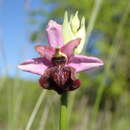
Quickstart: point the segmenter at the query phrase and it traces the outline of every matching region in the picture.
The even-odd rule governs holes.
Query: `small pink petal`
[[[81,72],[93,69],[104,65],[103,61],[101,59],[94,57],[89,56],[75,55],[76,56],[72,56],[69,61],[68,66],[70,66],[76,69],[76,72]]]
[[[50,20],[46,29],[48,37],[48,41],[53,48],[54,46],[54,48],[63,46],[64,43],[63,42],[62,27],[61,25],[56,23],[55,21],[51,20]]]
[[[51,60],[52,57],[55,53],[55,49],[53,47],[49,46],[46,46],[39,45],[35,46],[36,51],[42,56],[49,60]]]
[[[28,60],[24,62],[19,65],[18,64],[18,68],[24,71],[34,73],[39,75],[43,75],[44,71],[50,66],[51,66],[51,63],[46,59],[42,57],[38,58],[35,58]]]
[[[77,38],[77,39],[72,40],[65,44],[61,49],[61,51],[67,55],[69,58],[72,54],[73,56],[74,49],[80,44],[81,38]]]

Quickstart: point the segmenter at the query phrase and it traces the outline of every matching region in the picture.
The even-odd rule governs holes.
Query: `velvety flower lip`
[[[56,23],[55,21],[51,20],[50,20],[46,29],[46,30],[48,37],[48,41],[52,47],[57,48],[55,47],[60,47],[64,45],[63,40],[62,30],[62,26],[61,25]]]
[[[58,94],[62,94],[66,91],[71,91],[80,87],[80,82],[77,78],[76,80],[75,73],[75,69],[71,67],[67,67],[63,66],[61,67],[53,66],[55,67],[51,67],[46,70],[44,75],[42,75],[39,81],[39,82],[41,86],[42,87],[46,89],[53,90],[55,90]]]

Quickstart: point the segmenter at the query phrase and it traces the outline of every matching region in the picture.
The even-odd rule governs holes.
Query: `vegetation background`
[[[87,32],[86,37],[86,47],[85,49],[86,55],[91,55],[96,56],[102,58],[105,64],[103,68],[83,73],[79,75],[82,84],[80,89],[70,93],[69,102],[69,111],[68,113],[70,130],[130,130],[130,60],[130,0],[68,0],[47,0],[41,1],[44,7],[49,4],[50,9],[47,10],[43,8],[29,9],[29,0],[25,0],[25,4],[29,18],[28,19],[30,26],[39,26],[35,30],[31,32],[30,39],[34,44],[39,42],[43,44],[47,39],[45,33],[45,27],[49,19],[57,20],[56,21],[62,24],[64,13],[66,10],[70,13],[74,14],[78,9],[80,19],[83,15],[86,20],[86,28]],[[8,77],[8,72],[6,58],[4,61],[6,72],[4,75],[0,75],[0,130],[58,130],[59,116],[59,107],[60,103],[59,99],[61,97],[54,92],[42,90],[39,86],[37,81],[33,80],[25,80],[20,77],[19,72],[12,78]],[[1,55],[4,56],[2,52],[3,52],[1,47]]]

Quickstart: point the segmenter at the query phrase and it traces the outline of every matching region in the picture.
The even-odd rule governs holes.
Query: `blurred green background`
[[[30,30],[27,36],[31,45],[24,45],[24,48],[31,46],[31,47],[38,43],[45,44],[47,40],[45,32],[45,28],[48,20],[53,19],[62,24],[64,13],[66,10],[73,15],[78,9],[80,19],[83,15],[86,20],[86,55],[96,56],[102,58],[105,64],[102,68],[88,72],[80,73],[79,75],[81,82],[81,88],[69,94],[69,122],[70,130],[130,130],[130,59],[130,0],[66,0],[45,0],[40,2],[35,8],[31,8],[33,1],[25,0],[23,3],[27,21],[26,25],[29,25]],[[4,65],[5,73],[0,75],[0,130],[58,130],[59,116],[60,96],[52,91],[46,91],[39,87],[37,80],[39,77],[30,78],[33,80],[20,75],[20,73],[17,69],[15,75],[9,76],[8,62],[5,57],[8,53],[12,53],[11,50],[3,53],[4,47],[3,49],[4,43],[0,41],[0,48],[2,61]],[[20,55],[17,59],[20,63],[22,61]],[[11,45],[15,50],[15,44],[19,44],[18,42]],[[18,55],[23,54],[22,49],[20,50]],[[14,30],[17,28],[14,24]],[[32,53],[32,50],[27,53]],[[22,27],[26,29],[26,26]],[[16,41],[19,41],[18,37]],[[27,74],[23,72],[25,76]]]

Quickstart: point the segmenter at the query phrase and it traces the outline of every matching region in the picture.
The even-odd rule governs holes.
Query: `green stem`
[[[67,113],[68,109],[67,111],[68,98],[68,94],[66,93],[65,93],[61,96],[61,100],[60,113],[60,119],[59,126],[60,130],[68,130],[68,115],[67,117],[68,111]]]

